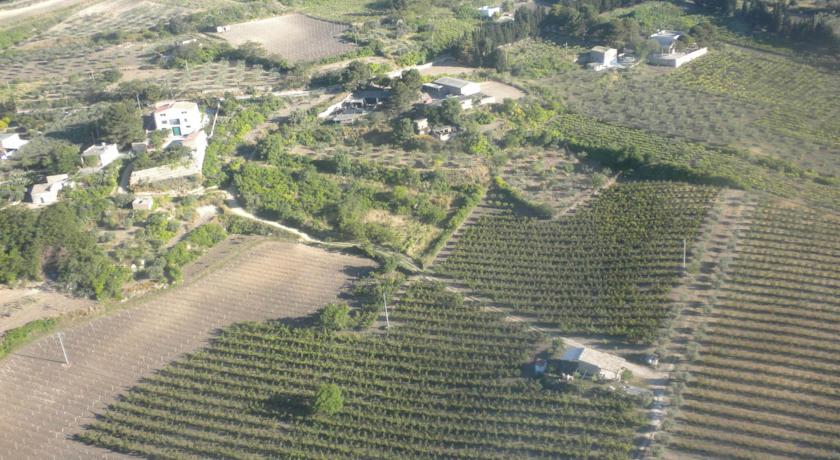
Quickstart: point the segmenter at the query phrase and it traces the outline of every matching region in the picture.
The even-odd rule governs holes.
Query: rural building
[[[493,18],[502,13],[502,8],[499,6],[481,6],[479,10],[480,15],[485,18]]]
[[[132,209],[137,210],[152,210],[154,202],[152,197],[136,197],[132,202]]]
[[[163,101],[155,104],[153,112],[154,123],[157,130],[166,129],[171,130],[172,135],[177,138],[184,137],[203,128],[204,121],[204,117],[196,103],[185,101]]]
[[[116,144],[108,144],[102,143],[98,145],[94,145],[82,152],[82,160],[85,165],[96,169],[100,169],[105,167],[120,157]]]
[[[627,365],[624,359],[586,347],[570,347],[564,353],[560,360],[566,362],[577,364],[577,372],[584,377],[596,376],[601,379],[608,380],[620,380],[622,372],[626,369]]]
[[[589,63],[605,68],[615,65],[618,59],[618,49],[601,46],[594,46],[589,53]]]
[[[47,205],[52,204],[58,201],[58,195],[61,190],[66,187],[71,187],[72,183],[67,174],[47,176],[45,183],[33,185],[30,191],[30,196],[33,203],[40,205]]]
[[[431,134],[436,138],[441,141],[447,141],[452,138],[457,131],[456,127],[450,126],[441,126],[430,129]]]
[[[661,30],[650,36],[650,39],[658,44],[659,48],[659,52],[650,55],[649,60],[650,64],[672,67],[679,67],[706,54],[709,50],[705,47],[701,48],[694,47],[685,51],[678,51],[677,46],[679,40],[684,34],[678,31]]]
[[[481,91],[479,84],[461,79],[448,77],[444,77],[436,80],[432,83],[423,84],[423,90],[434,97],[443,98],[449,96],[469,96],[477,94]]]
[[[427,118],[413,120],[413,124],[414,130],[417,134],[425,134],[429,132],[429,123]]]
[[[351,93],[338,103],[332,105],[322,112],[318,114],[318,118],[326,119],[339,124],[349,124],[353,123],[358,119],[371,112],[381,108],[387,101],[390,97],[390,91],[384,89],[374,88],[369,88]]]
[[[21,139],[19,133],[5,133],[0,135],[0,155],[2,155],[6,158],[28,143],[29,141]]]

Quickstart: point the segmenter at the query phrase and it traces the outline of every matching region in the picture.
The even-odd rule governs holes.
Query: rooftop
[[[434,83],[443,86],[449,87],[462,88],[475,83],[465,80],[456,78],[448,77],[443,77],[434,81]]]
[[[592,51],[600,53],[606,53],[613,49],[613,48],[602,46],[596,46],[591,49],[591,51]]]
[[[620,373],[626,366],[625,360],[620,357],[598,351],[590,348],[582,347],[571,347],[566,350],[561,358],[562,361],[571,361],[584,362],[595,365],[602,369],[616,373]]]
[[[100,156],[105,153],[108,149],[112,147],[116,148],[116,144],[108,144],[102,143],[97,145],[93,145],[82,152],[82,156]]]
[[[670,47],[683,33],[676,31],[660,30],[649,37],[658,42],[661,47]]]
[[[159,102],[154,105],[154,112],[157,113],[165,111],[170,109],[191,110],[198,110],[198,106],[196,103],[187,101],[163,101]]]

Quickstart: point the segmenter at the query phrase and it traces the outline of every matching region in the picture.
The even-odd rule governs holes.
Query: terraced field
[[[241,324],[227,330],[207,348],[173,365],[131,390],[80,437],[85,441],[99,446],[148,457],[185,458],[459,458],[466,459],[491,458],[628,458],[643,417],[631,397],[583,382],[578,386],[551,389],[522,377],[521,365],[531,360],[541,337],[519,325],[502,321],[501,314],[486,312],[474,305],[464,305],[462,299],[439,284],[421,283],[409,286],[390,318],[394,325],[387,334],[334,333],[312,328],[290,328],[277,324]],[[336,383],[344,394],[344,409],[334,416],[306,415],[304,407],[320,383]]]
[[[682,273],[683,240],[691,242],[698,237],[700,226],[719,189],[675,183],[628,183],[609,188],[576,213],[556,220],[538,220],[517,215],[513,207],[501,197],[490,194],[489,200],[501,208],[497,214],[482,217],[463,231],[454,250],[435,267],[435,271],[463,282],[478,293],[537,321],[565,332],[622,336],[633,340],[653,341],[668,313],[666,295]]]
[[[836,459],[840,444],[840,295],[840,217],[771,201],[762,203],[752,214],[749,230],[738,241],[736,259],[729,270],[711,317],[711,327],[701,342],[699,360],[688,369],[691,373],[670,445],[669,458],[684,458],[688,455],[728,459],[787,458]]]
[[[53,336],[46,337],[21,349],[0,364],[0,427],[0,459],[80,458],[87,459],[102,456],[104,452],[68,439],[119,393],[173,360],[202,346],[215,330],[239,321],[302,317],[311,314],[326,303],[332,301],[354,276],[373,266],[371,261],[357,257],[331,253],[293,243],[241,241],[237,243],[223,243],[198,262],[206,263],[235,257],[221,268],[198,277],[184,285],[140,301],[135,305],[64,331],[64,339],[71,365],[64,367],[61,351]]]

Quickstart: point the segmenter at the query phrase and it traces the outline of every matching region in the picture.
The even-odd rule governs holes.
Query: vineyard
[[[533,219],[516,215],[512,206],[498,195],[490,195],[489,200],[501,208],[497,215],[482,217],[462,234],[453,252],[435,267],[435,271],[461,281],[481,294],[565,332],[622,336],[632,340],[652,341],[667,316],[665,296],[681,275],[683,238],[690,242],[697,238],[702,221],[718,191],[713,188],[670,183],[631,183],[609,188],[583,209],[554,221]]]
[[[840,290],[840,236],[837,217],[801,208],[791,208],[776,202],[764,202],[752,213],[750,229],[739,238],[734,261],[726,271],[726,278],[711,315],[710,329],[700,338],[699,358],[689,369],[689,378],[670,444],[672,458],[684,458],[686,454],[730,459],[786,458],[835,459],[840,448],[840,419],[837,387],[840,383],[840,301],[837,294]]]
[[[128,392],[79,437],[82,441],[122,452],[157,458],[537,458],[627,458],[643,418],[631,397],[584,384],[564,390],[543,388],[540,384],[521,378],[521,368],[537,345],[540,336],[517,325],[501,321],[500,315],[464,305],[461,297],[434,283],[410,284],[392,315],[392,322],[400,324],[383,335],[358,335],[263,323],[240,324],[227,329],[211,346],[165,369]],[[312,397],[319,382],[337,384],[344,396],[343,411],[332,416],[304,414],[301,406]]]

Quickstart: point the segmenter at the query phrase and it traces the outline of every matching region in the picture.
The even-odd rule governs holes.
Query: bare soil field
[[[235,46],[251,41],[262,44],[269,53],[276,53],[291,62],[313,61],[327,57],[351,51],[356,46],[346,41],[341,38],[342,33],[349,28],[345,25],[316,19],[300,14],[292,14],[231,25],[231,31],[216,35]]]
[[[0,288],[0,335],[6,331],[23,325],[31,321],[44,318],[58,316],[62,314],[93,307],[94,302],[87,299],[70,297],[60,293],[50,291],[38,286],[24,288],[12,289]]]
[[[310,315],[337,297],[353,278],[373,267],[373,261],[292,243],[240,237],[228,239],[198,261],[199,266],[222,266],[197,272],[186,270],[187,284],[139,299],[116,313],[71,327],[64,331],[64,341],[71,365],[63,365],[62,353],[54,336],[45,337],[15,352],[0,364],[0,427],[0,459],[85,458],[113,458],[121,455],[89,447],[73,440],[72,436],[120,393],[173,360],[206,344],[213,331],[235,322],[286,318],[292,320]]]
[[[8,24],[28,18],[38,14],[57,10],[61,8],[74,6],[81,3],[87,3],[83,0],[47,0],[39,2],[14,2],[7,8],[0,9],[0,24]]]
[[[525,96],[525,93],[519,89],[510,85],[504,83],[493,81],[488,81],[480,83],[481,90],[484,94],[495,97],[497,101],[501,102],[503,100],[508,98],[513,99],[519,99]]]

